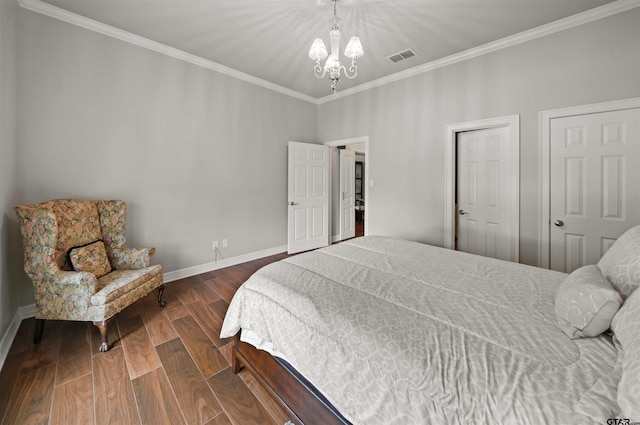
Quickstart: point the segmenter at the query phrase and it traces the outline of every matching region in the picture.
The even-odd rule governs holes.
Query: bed
[[[632,298],[636,276],[640,286],[640,272],[621,283],[627,292],[620,295],[620,288],[612,288],[618,303],[612,314],[614,321],[620,316],[620,336],[607,330],[596,336],[571,334],[558,325],[557,296],[573,275],[502,261],[388,237],[366,236],[294,256],[262,268],[240,287],[229,306],[220,336],[235,337],[234,368],[247,367],[301,423],[312,424],[503,424],[606,424],[608,420],[637,414],[635,393],[637,381],[624,370],[640,365],[640,291]],[[621,247],[624,236],[609,250],[609,269],[615,269],[617,261],[628,261],[628,240],[637,254],[630,259],[640,258],[640,225]],[[629,311],[622,316],[621,304]]]

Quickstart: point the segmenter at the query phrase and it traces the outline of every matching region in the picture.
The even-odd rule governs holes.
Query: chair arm
[[[97,278],[92,273],[80,271],[68,271],[58,270],[53,276],[53,283],[62,286],[67,285],[84,286],[89,287],[91,294],[95,293],[96,288]]]
[[[113,248],[112,250],[113,258],[110,258],[112,268],[116,270],[132,270],[139,269],[150,266],[151,258],[155,252],[155,248]]]
[[[97,287],[97,279],[93,274],[86,272],[64,271],[58,271],[54,273],[47,273],[41,281],[35,282],[34,288],[37,310],[37,317],[43,318],[73,320],[83,320],[84,315],[90,305],[90,300],[96,291]]]

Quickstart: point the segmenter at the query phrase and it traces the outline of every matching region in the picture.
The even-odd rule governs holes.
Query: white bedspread
[[[333,245],[325,249],[294,256],[259,270],[239,289],[229,307],[220,336],[231,337],[241,329],[250,331],[259,339],[253,344],[283,357],[316,386],[354,425],[430,424],[602,424],[618,414],[616,388],[619,377],[617,351],[608,336],[570,341],[555,325],[554,293],[566,274],[390,238],[370,236]]]

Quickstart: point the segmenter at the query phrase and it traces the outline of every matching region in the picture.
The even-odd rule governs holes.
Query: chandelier
[[[357,68],[355,60],[364,54],[361,42],[358,37],[352,37],[346,47],[344,53],[345,56],[351,59],[351,65],[348,70],[344,66],[340,64],[339,56],[340,40],[341,35],[338,24],[339,20],[336,11],[336,6],[337,0],[331,0],[334,2],[332,19],[333,23],[330,33],[331,52],[328,56],[326,47],[322,39],[318,38],[315,39],[309,51],[309,57],[316,62],[314,69],[314,75],[318,78],[324,78],[328,73],[334,98],[338,96],[336,89],[342,73],[349,79],[354,79],[357,75]],[[321,65],[321,61],[327,58],[323,68]]]

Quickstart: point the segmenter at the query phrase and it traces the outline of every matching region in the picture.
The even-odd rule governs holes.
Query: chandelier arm
[[[340,66],[340,69],[348,79],[354,79],[357,75],[357,67],[355,63],[355,61],[353,61],[348,71],[347,70],[344,66]],[[348,73],[351,72],[351,75]]]
[[[324,71],[321,65],[320,66],[320,61],[316,61],[316,65],[314,67],[314,75],[318,78],[324,78],[327,73],[327,69],[324,69]]]
[[[349,69],[349,71],[353,73],[353,77],[357,76],[357,66],[354,58]]]

